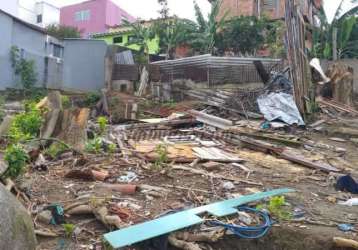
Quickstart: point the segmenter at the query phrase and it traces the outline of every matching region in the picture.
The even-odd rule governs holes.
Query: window
[[[37,23],[42,23],[42,14],[38,15],[37,16]]]
[[[59,45],[55,44],[53,44],[53,56],[55,57],[62,58],[63,51],[63,47]]]
[[[117,36],[119,37],[115,37],[114,36],[113,41],[114,44],[119,43],[123,43],[123,37],[121,36]]]
[[[132,35],[128,37],[128,41],[129,43],[136,42],[134,41],[138,38],[136,36]]]
[[[91,16],[90,10],[85,10],[81,11],[75,12],[75,21],[88,21],[90,18],[90,14]]]
[[[276,5],[277,1],[275,0],[264,0],[263,3],[263,7],[265,10],[269,10],[277,8],[276,7]]]

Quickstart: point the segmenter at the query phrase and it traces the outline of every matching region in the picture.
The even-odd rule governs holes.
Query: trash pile
[[[341,244],[345,239],[335,237],[353,238],[357,236],[358,217],[356,212],[358,187],[356,182],[358,175],[356,149],[358,145],[358,131],[354,117],[358,112],[353,108],[325,99],[319,101],[321,112],[315,122],[305,123],[294,102],[292,85],[283,72],[273,74],[269,83],[255,94],[257,103],[251,105],[257,109],[242,109],[238,112],[232,104],[234,94],[218,105],[201,101],[159,104],[152,101],[119,93],[102,91],[98,102],[91,106],[77,105],[75,99],[65,105],[63,96],[57,91],[50,91],[48,96],[34,106],[28,107],[20,114],[34,124],[40,116],[39,132],[23,131],[21,126],[15,131],[17,116],[6,118],[1,126],[2,144],[9,145],[1,161],[1,180],[24,206],[32,217],[40,249],[56,249],[60,247],[79,249],[103,249],[104,244],[116,248],[131,246],[140,249],[168,249],[168,245],[181,249],[211,249],[210,244],[224,240],[228,235],[248,239],[261,238],[270,233],[273,225],[309,230],[315,227],[326,228],[332,237],[332,244]]]

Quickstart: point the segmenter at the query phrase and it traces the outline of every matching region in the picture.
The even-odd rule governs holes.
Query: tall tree
[[[358,20],[356,16],[358,13],[358,6],[352,8],[346,12],[342,14],[343,10],[343,7],[347,0],[341,0],[339,5],[336,11],[333,19],[331,23],[329,23],[325,14],[324,10],[321,10],[320,15],[320,27],[314,29],[314,50],[313,52],[314,56],[327,59],[331,59],[337,57],[337,59],[346,58],[358,58],[358,41],[356,36],[355,36],[358,25]],[[358,0],[352,0],[351,3],[358,3]]]
[[[194,8],[198,25],[196,34],[194,38],[191,43],[193,47],[203,53],[209,53],[213,54],[215,51],[215,47],[217,36],[220,30],[222,30],[224,27],[227,14],[226,13],[223,17],[219,17],[219,13],[221,5],[221,1],[219,0],[213,1],[211,5],[211,10],[206,21],[203,14],[199,6],[195,0],[194,1]]]
[[[50,35],[59,39],[70,38],[80,38],[81,36],[80,30],[77,29],[79,28],[67,26],[54,24],[52,24],[48,26],[47,25],[46,29],[49,35]]]

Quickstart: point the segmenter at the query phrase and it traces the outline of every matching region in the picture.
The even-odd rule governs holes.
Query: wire
[[[270,217],[268,213],[263,211],[248,207],[240,207],[239,206],[238,211],[244,211],[254,213],[260,216],[263,221],[264,222],[260,225],[256,226],[241,226],[233,224],[230,224],[224,223],[220,221],[210,221],[210,223],[217,226],[221,226],[232,232],[241,238],[250,239],[255,239],[263,237],[268,231],[272,226],[274,222]]]

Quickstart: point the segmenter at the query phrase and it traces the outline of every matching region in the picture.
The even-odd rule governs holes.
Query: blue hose
[[[239,207],[238,210],[241,211],[255,213],[260,216],[263,221],[264,222],[260,225],[256,226],[241,226],[230,224],[223,223],[219,221],[210,221],[210,223],[217,226],[221,226],[232,232],[241,238],[248,239],[255,239],[263,237],[268,231],[272,226],[275,223],[271,219],[268,213],[253,208],[247,207]]]

